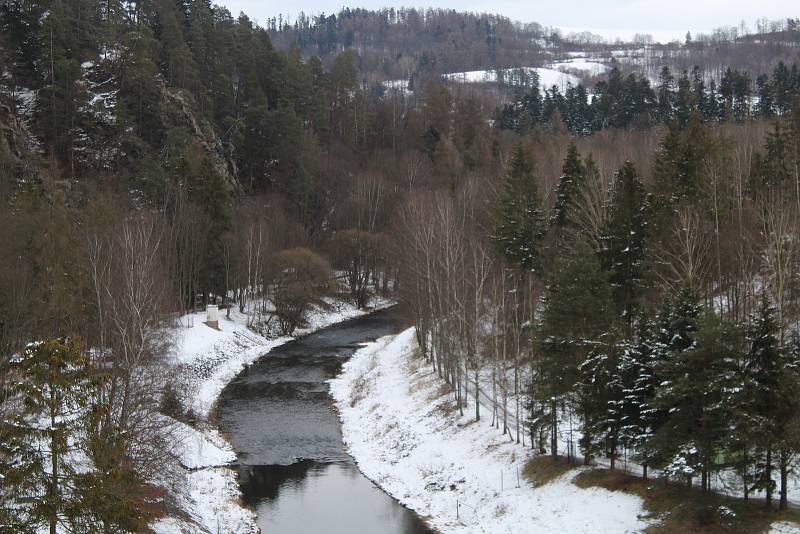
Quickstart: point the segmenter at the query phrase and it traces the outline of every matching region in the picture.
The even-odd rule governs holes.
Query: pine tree
[[[701,312],[697,296],[689,289],[682,289],[666,299],[659,314],[654,328],[643,331],[642,347],[643,357],[641,363],[640,379],[634,382],[635,386],[640,389],[642,398],[636,402],[641,403],[647,429],[643,442],[635,457],[645,466],[654,466],[664,461],[658,447],[653,443],[653,438],[668,419],[670,407],[664,406],[657,396],[675,355],[683,353],[694,345],[697,326],[697,319]]]
[[[585,361],[579,367],[579,380],[576,387],[579,398],[580,412],[583,418],[583,433],[580,444],[588,463],[594,455],[601,455],[610,459],[611,469],[614,469],[621,445],[624,420],[625,385],[622,374],[622,360],[624,352],[624,345],[619,339],[618,332],[612,331],[601,334]]]
[[[515,149],[501,195],[499,209],[500,215],[493,237],[499,252],[511,264],[532,272],[539,273],[542,268],[542,241],[545,231],[536,182],[534,163],[522,146],[518,145]]]
[[[553,429],[557,427],[557,404],[564,401],[579,380],[579,365],[586,360],[593,347],[595,340],[610,329],[613,319],[611,294],[607,276],[600,268],[596,253],[593,248],[580,240],[569,253],[560,258],[546,289],[538,335],[541,358],[538,362],[537,391],[538,399],[550,406],[551,430],[551,452],[555,456],[557,448],[557,436]]]
[[[780,369],[777,392],[778,401],[774,409],[775,427],[778,431],[777,437],[778,445],[778,466],[780,483],[779,488],[780,499],[779,504],[780,509],[784,510],[788,508],[788,488],[789,476],[795,468],[800,446],[800,397],[796,394],[800,386],[800,334],[795,330],[791,335],[788,342],[781,355]]]
[[[562,174],[559,180],[556,192],[556,200],[553,212],[550,218],[550,224],[562,229],[572,223],[572,212],[575,208],[576,196],[580,189],[584,178],[584,168],[574,142],[569,145],[565,159],[562,168]]]
[[[666,419],[648,443],[654,457],[667,475],[690,480],[699,474],[702,478],[701,485],[702,491],[710,491],[711,475],[726,465],[724,452],[729,433],[730,407],[726,402],[733,372],[732,362],[736,361],[741,347],[741,335],[736,326],[721,320],[712,312],[707,312],[700,318],[693,343],[682,351],[674,351],[660,370],[662,381],[656,394],[655,405],[666,412]]]
[[[657,111],[658,119],[662,122],[670,122],[674,115],[674,92],[673,88],[675,79],[669,67],[665,65],[659,74],[658,98]]]
[[[628,327],[632,326],[633,314],[638,306],[638,302],[641,294],[644,275],[644,261],[647,226],[645,196],[645,191],[631,162],[627,162],[617,173],[614,184],[608,218],[601,240],[600,256],[603,268],[609,273],[609,279],[612,286],[619,313]]]
[[[754,488],[765,492],[766,503],[769,507],[772,500],[775,483],[773,477],[777,439],[780,430],[776,425],[776,409],[779,405],[779,386],[781,370],[781,359],[778,338],[778,325],[775,311],[766,294],[762,294],[760,307],[751,317],[747,332],[747,336],[750,346],[748,354],[746,371],[755,390],[751,406],[752,416],[760,438],[756,444],[759,450],[759,458],[754,476]]]
[[[657,366],[659,362],[656,358],[654,331],[654,324],[645,318],[640,318],[637,322],[637,335],[623,343],[620,371],[623,386],[622,413],[622,426],[620,430],[620,441],[623,446],[634,451],[634,455],[643,465],[643,478],[647,478],[648,462],[642,446],[652,437],[658,421],[658,411],[652,404],[658,385]]]
[[[3,371],[8,376],[19,377],[11,383],[9,397],[20,401],[20,411],[10,419],[0,422],[0,478],[3,482],[2,498],[11,500],[17,504],[3,519],[22,532],[48,527],[51,534],[55,533],[59,523],[67,521],[79,502],[79,496],[73,491],[78,475],[68,458],[77,448],[81,440],[82,417],[92,395],[92,374],[87,357],[79,340],[74,337],[47,340],[29,345],[20,355],[12,357]]]

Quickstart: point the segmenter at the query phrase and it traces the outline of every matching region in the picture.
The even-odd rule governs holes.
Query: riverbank
[[[422,358],[416,355],[413,328],[396,337],[383,339],[359,351],[344,365],[342,374],[331,382],[331,392],[340,411],[345,441],[362,472],[402,503],[426,518],[432,527],[444,533],[466,534],[517,531],[522,524],[531,532],[612,533],[638,532],[648,526],[640,498],[595,488],[581,489],[571,483],[576,471],[561,476],[549,484],[534,489],[522,476],[523,466],[532,455],[529,449],[510,441],[508,436],[487,428],[488,422],[474,422],[472,413],[459,414],[447,389]]]
[[[193,427],[175,420],[175,442],[177,482],[174,475],[159,482],[166,489],[169,514],[150,525],[155,534],[198,533],[218,534],[227,533],[246,534],[258,532],[254,513],[242,505],[240,489],[232,465],[236,460],[233,449],[208,418],[222,390],[241,370],[271,350],[294,339],[334,324],[369,313],[370,310],[360,310],[348,302],[330,299],[326,308],[316,308],[309,313],[306,327],[295,332],[293,336],[265,337],[248,328],[248,316],[232,308],[229,318],[222,314],[218,330],[204,324],[205,312],[183,316],[175,332],[176,341],[174,358],[175,375],[185,393],[183,401],[186,409],[191,411],[196,422]],[[374,308],[386,307],[390,302],[379,300],[372,303]]]
[[[534,457],[530,448],[516,444],[498,430],[489,428],[489,420],[474,422],[474,406],[459,414],[448,388],[418,353],[413,328],[397,336],[384,338],[358,351],[344,366],[340,376],[331,381],[331,393],[339,410],[345,443],[363,473],[391,495],[426,519],[431,526],[443,533],[471,534],[517,531],[523,524],[527,530],[539,532],[612,533],[639,532],[656,523],[660,513],[634,492],[614,491],[575,480],[578,475],[591,472],[581,468],[553,474],[554,480],[535,486],[522,476],[524,466]],[[775,518],[770,533],[798,533],[798,525]]]

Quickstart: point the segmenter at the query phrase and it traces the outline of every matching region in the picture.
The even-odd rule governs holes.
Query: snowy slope
[[[359,351],[344,366],[342,374],[331,382],[331,391],[340,411],[345,442],[363,472],[401,502],[429,520],[432,526],[445,533],[517,532],[522,524],[530,532],[611,533],[639,532],[650,523],[639,517],[643,512],[639,497],[597,489],[580,489],[571,483],[572,472],[541,488],[534,488],[517,476],[531,452],[500,433],[486,428],[488,423],[474,423],[470,412],[461,417],[449,408],[453,403],[448,395],[443,395],[442,383],[424,362],[413,355],[415,344],[413,330],[408,330],[394,338],[385,338]]]

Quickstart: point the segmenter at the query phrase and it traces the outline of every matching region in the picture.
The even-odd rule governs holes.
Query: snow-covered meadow
[[[523,67],[524,71],[535,72],[538,76],[540,84],[543,89],[549,88],[555,85],[564,90],[569,82],[575,86],[581,81],[577,76],[564,72],[555,68],[539,67]],[[465,83],[493,83],[497,82],[497,71],[491,70],[478,70],[472,71],[449,73],[443,76],[450,81]],[[516,69],[501,69],[505,75],[511,75]]]

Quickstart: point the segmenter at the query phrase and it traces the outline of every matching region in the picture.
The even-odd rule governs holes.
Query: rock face
[[[242,191],[242,186],[238,179],[238,171],[235,161],[231,156],[232,146],[227,150],[211,124],[204,118],[193,112],[193,105],[190,98],[181,91],[174,90],[162,85],[161,92],[163,99],[169,102],[179,109],[187,127],[191,132],[195,140],[202,147],[212,161],[215,171],[221,176],[232,193],[239,195]]]
[[[84,93],[80,114],[84,121],[76,125],[72,135],[72,146],[75,165],[94,172],[115,174],[118,157],[125,155],[120,144],[117,120],[117,95],[120,87],[107,60],[96,65],[82,66],[83,73],[79,83]],[[17,94],[5,93],[0,88],[0,183],[0,187],[6,187],[9,182],[24,180],[39,180],[46,155],[40,141],[29,126],[33,120],[37,96],[35,90],[25,89]],[[235,147],[224,143],[211,123],[198,112],[193,98],[184,91],[168,87],[161,79],[158,83],[164,127],[181,127],[189,134],[191,142],[200,148],[232,194],[239,195],[243,190],[238,178],[238,169],[233,155]],[[72,171],[73,180],[82,173]]]
[[[38,177],[37,167],[30,164],[30,141],[31,137],[26,124],[12,109],[12,107],[0,98],[0,188],[6,187],[13,181]]]

